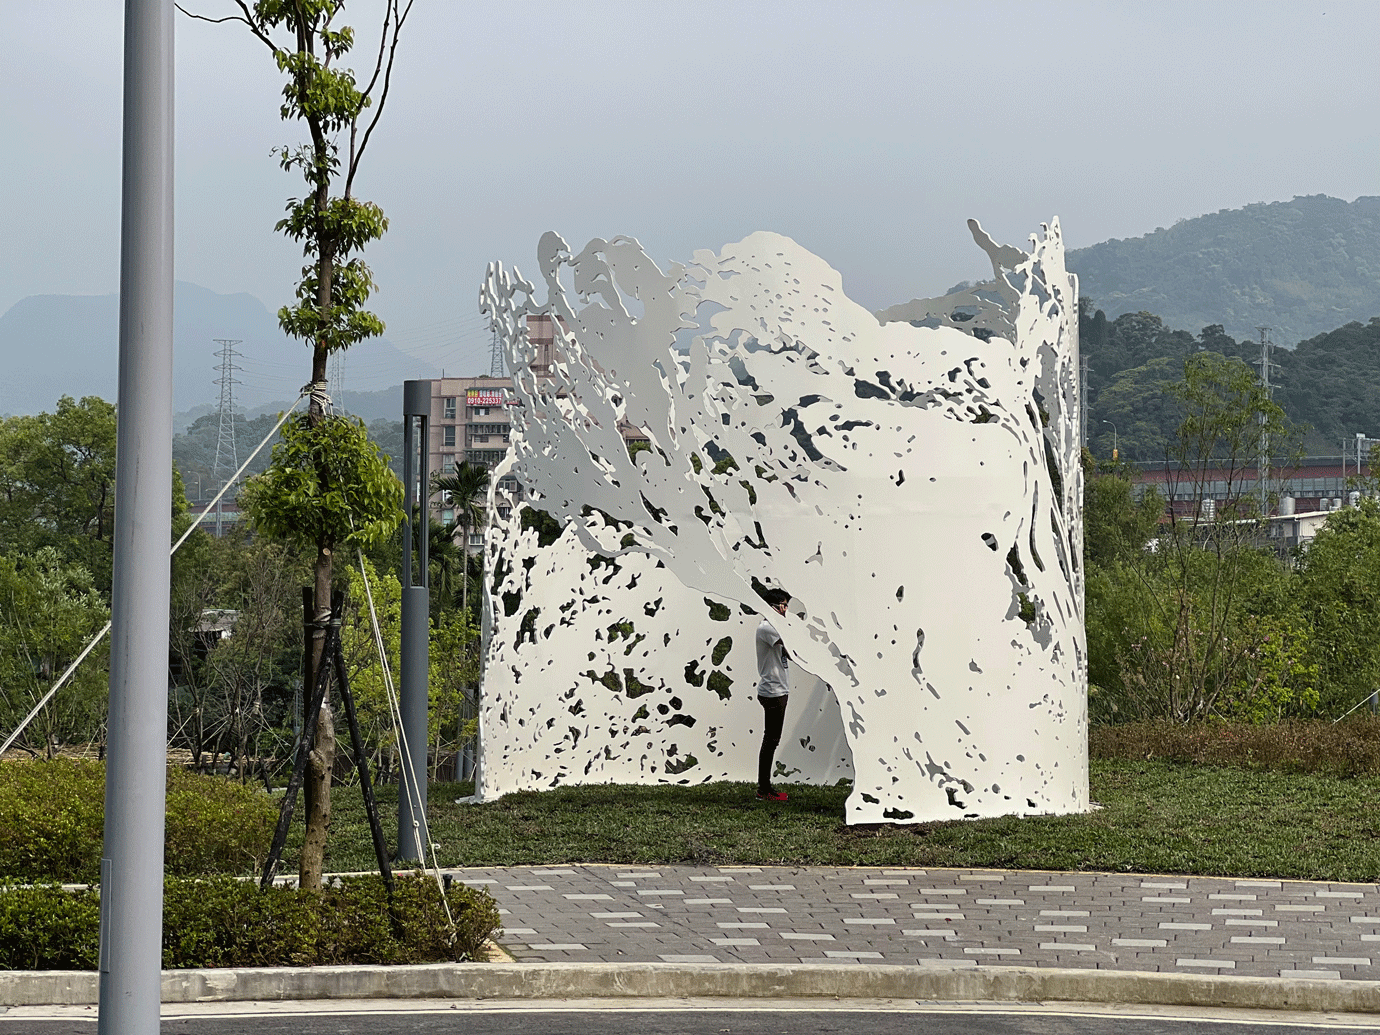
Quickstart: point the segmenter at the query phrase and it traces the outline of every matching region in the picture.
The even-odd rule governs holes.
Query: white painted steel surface
[[[847,810],[849,823],[1084,811],[1088,807],[1078,404],[1077,285],[1065,269],[1057,220],[1023,250],[994,243],[970,220],[974,239],[991,257],[994,280],[943,299],[912,301],[874,315],[847,298],[838,272],[788,238],[766,232],[662,270],[632,238],[592,241],[577,255],[553,232],[539,242],[540,288],[494,264],[481,299],[505,345],[519,400],[512,413],[512,451],[497,473],[514,473],[565,532],[545,548],[496,488],[486,552],[502,583],[488,598],[479,796],[568,783],[751,780],[760,728],[751,633],[764,606],[753,585],[782,586],[793,595],[790,614],[776,622],[797,666],[777,774],[784,783],[855,779]],[[533,369],[525,318],[539,313],[557,320],[557,360],[550,370]],[[618,424],[640,427],[653,446],[630,459]]]

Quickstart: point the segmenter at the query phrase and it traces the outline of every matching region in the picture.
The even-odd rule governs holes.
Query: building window
[[[448,524],[454,520],[454,510],[450,508],[446,508],[441,511],[441,519],[443,522]]]
[[[443,397],[443,419],[452,420],[456,419],[456,397]]]
[[[452,447],[456,445],[456,427],[453,425],[443,425],[442,430],[442,442],[443,446],[450,446]]]
[[[453,454],[443,454],[442,459],[442,470],[444,474],[453,474],[456,469],[456,456]]]

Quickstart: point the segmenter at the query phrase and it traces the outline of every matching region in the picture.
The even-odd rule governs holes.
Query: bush
[[[86,882],[97,880],[103,839],[104,765],[58,758],[50,761],[0,763],[0,875],[31,880]]]
[[[51,970],[94,970],[98,965],[99,928],[99,895],[93,890],[66,891],[56,884],[0,889],[0,969]]]
[[[103,842],[105,764],[59,758],[51,760],[0,763],[0,876],[30,880],[90,883],[98,880]],[[168,875],[200,875],[210,872],[251,873],[267,854],[278,807],[258,790],[216,778],[169,770],[164,862]]]
[[[197,876],[213,873],[247,874],[259,872],[271,842],[281,799],[271,799],[257,789],[234,782],[181,769],[168,769],[167,808],[165,826],[165,871],[170,875]]]
[[[1240,722],[1203,721],[1186,725],[1168,721],[1128,723],[1117,725],[1092,725],[1089,732],[1090,756],[1105,759],[1155,760],[1347,777],[1380,775],[1380,718],[1354,717],[1336,724],[1325,720],[1289,720],[1267,726]]]
[[[314,893],[281,886],[262,890],[252,883],[227,877],[193,880],[170,878],[165,882],[162,965],[164,969],[376,964],[411,964],[480,959],[483,943],[500,927],[497,907],[489,893],[456,883],[446,893],[457,932],[452,942],[439,890],[430,876],[399,875],[391,904],[381,877],[348,878]],[[95,891],[66,892],[54,885],[0,890],[0,969],[95,969],[98,964],[99,898]]]

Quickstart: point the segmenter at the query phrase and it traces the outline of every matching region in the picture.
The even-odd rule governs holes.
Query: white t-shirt
[[[757,629],[755,640],[759,677],[757,693],[761,697],[777,697],[789,695],[789,658],[780,635],[765,617]]]

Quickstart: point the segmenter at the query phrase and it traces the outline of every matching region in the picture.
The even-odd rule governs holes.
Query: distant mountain
[[[1353,321],[1365,324],[1380,312],[1380,197],[1361,197],[1351,203],[1319,194],[1271,204],[1255,204],[1189,219],[1139,238],[1109,241],[1068,252],[1067,266],[1080,277],[1080,292],[1109,318],[1142,311],[1157,314],[1167,326],[1195,332],[1215,323],[1236,339],[1256,339],[1258,326],[1269,326],[1272,341],[1287,348]]]
[[[375,391],[363,392],[346,389],[340,398],[333,398],[334,410],[362,419],[367,425],[378,419],[402,422],[403,388],[401,381],[393,386]],[[276,414],[292,405],[293,399],[281,399],[247,409],[246,416],[251,418],[261,414]]]
[[[101,296],[43,295],[26,297],[0,316],[0,356],[4,356],[6,377],[0,381],[0,415],[50,411],[60,396],[98,395],[114,402],[118,383],[118,295]],[[174,411],[189,411],[218,401],[215,339],[238,339],[234,393],[235,406],[252,409],[277,400],[293,400],[311,372],[306,346],[286,338],[278,328],[277,319],[255,296],[244,294],[222,295],[180,280],[175,287]],[[439,377],[437,369],[398,350],[384,338],[367,341],[349,349],[345,370],[346,385],[365,394],[399,385],[406,379]],[[377,404],[369,400],[370,413]]]

